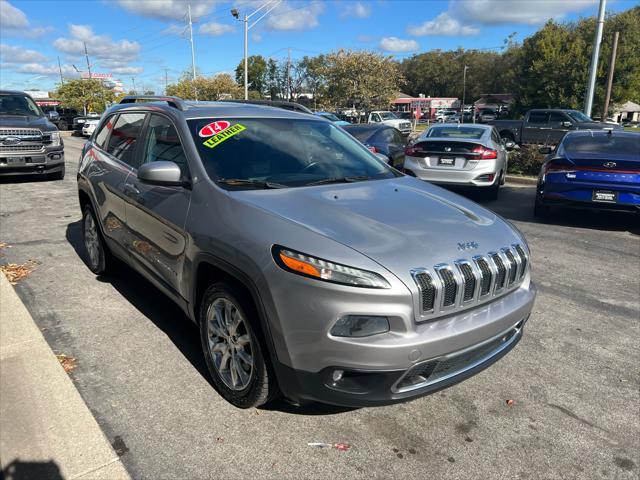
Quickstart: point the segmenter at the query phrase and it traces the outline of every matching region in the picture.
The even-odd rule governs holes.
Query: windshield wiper
[[[216,180],[220,183],[231,186],[252,186],[260,188],[270,189],[289,188],[287,185],[266,181],[259,180],[245,179],[223,179],[225,178]]]
[[[355,176],[335,177],[327,178],[311,182],[304,185],[305,186],[310,186],[327,184],[336,183],[350,183],[368,180],[372,178],[371,176],[364,175],[362,176]]]

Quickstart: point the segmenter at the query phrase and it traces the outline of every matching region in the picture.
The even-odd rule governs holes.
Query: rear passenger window
[[[162,116],[152,114],[149,121],[147,129],[147,137],[144,156],[143,163],[149,163],[157,161],[170,161],[176,163],[181,169],[183,176],[188,172],[186,159],[183,148],[175,127],[170,120]]]
[[[112,132],[109,138],[106,150],[109,154],[121,161],[135,168],[139,167],[135,154],[135,149],[145,118],[145,114],[139,113],[126,113],[119,116],[116,121]]]
[[[549,114],[545,112],[531,112],[527,123],[534,124],[547,124],[548,120]]]
[[[103,125],[100,130],[96,134],[94,139],[94,143],[98,146],[102,148],[105,146],[105,142],[109,134],[113,128],[113,123],[115,119],[115,116],[111,116]]]

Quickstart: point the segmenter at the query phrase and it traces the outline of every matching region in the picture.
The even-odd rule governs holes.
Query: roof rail
[[[166,102],[168,105],[181,111],[186,111],[186,104],[181,98],[173,96],[140,95],[127,95],[120,100],[119,104],[125,104],[145,102]]]

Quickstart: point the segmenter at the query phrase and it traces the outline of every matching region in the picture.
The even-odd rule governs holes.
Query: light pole
[[[462,97],[461,116],[460,123],[464,123],[464,110],[465,106],[466,86],[466,74],[468,68],[470,68],[466,65],[464,65],[463,72],[463,93]]]
[[[244,99],[248,101],[248,30],[254,26],[278,5],[280,4],[282,0],[269,0],[253,12],[249,14],[244,14],[242,21],[244,24]],[[269,7],[259,18],[249,25],[249,19],[267,7]],[[231,15],[240,21],[240,14],[237,8],[233,8],[231,11]]]
[[[602,36],[606,5],[606,0],[600,0],[598,17],[595,34],[591,63],[584,109],[584,114],[590,117],[591,116],[595,86],[600,47]]]

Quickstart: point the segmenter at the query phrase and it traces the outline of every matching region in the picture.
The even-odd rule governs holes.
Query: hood
[[[409,120],[397,119],[391,119],[387,120],[383,120],[383,122],[382,123],[395,126],[406,123],[410,123],[410,121]]]
[[[494,213],[458,195],[411,177],[400,177],[395,179],[360,182],[356,183],[273,190],[238,191],[230,193],[237,199],[294,222],[303,227],[357,250],[394,273],[405,282],[411,282],[410,270],[419,267],[430,268],[439,263],[450,263],[455,260],[489,252],[522,241],[514,229]],[[477,250],[459,251],[458,243],[477,242]],[[286,246],[286,238],[280,242]]]
[[[591,122],[581,122],[576,124],[576,129],[585,130],[590,129],[599,130],[607,128],[608,129],[618,130],[622,130],[624,128],[618,124],[614,124],[602,122],[593,121]]]
[[[45,117],[11,115],[0,115],[0,128],[35,128],[45,131],[56,130],[56,127]]]

